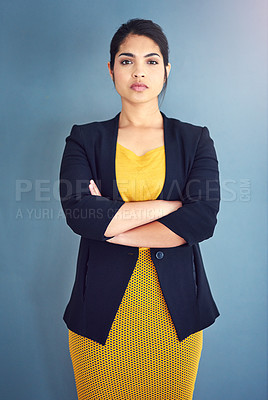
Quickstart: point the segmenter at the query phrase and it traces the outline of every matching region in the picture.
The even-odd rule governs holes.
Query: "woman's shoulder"
[[[167,117],[163,112],[162,114],[163,116],[170,127],[176,128],[183,131],[200,132],[204,127],[204,126],[187,122],[177,118],[173,117]]]
[[[172,117],[168,117],[163,114],[165,122],[165,127],[167,131],[170,135],[174,136],[178,140],[182,141],[186,144],[191,144],[195,145],[200,139],[204,135],[204,131],[208,133],[207,127],[183,121],[180,119]]]
[[[71,132],[69,137],[73,138],[75,140],[85,144],[92,145],[100,141],[102,142],[104,138],[108,142],[116,133],[117,120],[119,115],[118,113],[116,116],[110,119],[95,121],[90,122],[81,124],[74,124],[72,127]]]
[[[89,131],[96,132],[100,130],[104,130],[102,131],[108,130],[112,127],[114,127],[119,114],[118,114],[112,118],[104,120],[97,121],[97,120],[90,122],[81,124],[77,124],[73,125],[75,126],[81,131]]]

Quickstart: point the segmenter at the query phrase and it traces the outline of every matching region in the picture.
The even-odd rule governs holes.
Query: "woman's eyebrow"
[[[135,55],[132,53],[120,53],[118,56],[118,57],[123,56],[125,56],[135,58]],[[160,57],[160,55],[156,53],[150,53],[144,56],[145,58],[153,56],[157,56]]]

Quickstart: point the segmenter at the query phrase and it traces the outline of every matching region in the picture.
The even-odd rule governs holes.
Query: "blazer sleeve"
[[[178,235],[184,238],[189,246],[207,239],[212,236],[217,222],[217,214],[219,210],[220,198],[220,190],[218,164],[214,143],[209,134],[208,128],[204,127],[200,136],[196,150],[195,157],[182,194],[182,207],[170,214],[157,220],[166,226]]]
[[[110,238],[103,235],[109,223],[119,209],[125,203],[122,201],[116,201],[103,196],[90,195],[89,186],[90,179],[94,179],[92,171],[83,143],[83,138],[79,126],[74,125],[69,136],[67,137],[60,168],[60,196],[61,202],[67,223],[74,232],[86,238],[105,241]]]

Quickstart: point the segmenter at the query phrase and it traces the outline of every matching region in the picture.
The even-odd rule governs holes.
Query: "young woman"
[[[121,26],[111,40],[109,72],[122,102],[122,111],[110,120],[73,126],[71,133],[67,138],[60,171],[60,190],[62,203],[68,225],[81,237],[75,282],[70,301],[65,312],[64,319],[69,329],[69,342],[79,400],[97,400],[150,399],[155,400],[192,399],[202,346],[202,330],[214,322],[219,313],[212,297],[206,277],[198,243],[213,236],[220,201],[218,164],[213,142],[206,127],[195,126],[167,116],[159,110],[159,95],[166,87],[171,66],[168,60],[168,42],[160,27],[150,20],[134,19]]]

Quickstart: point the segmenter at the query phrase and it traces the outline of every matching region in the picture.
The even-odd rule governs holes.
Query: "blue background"
[[[161,108],[165,115],[208,127],[218,152],[222,186],[222,201],[215,236],[201,245],[208,276],[221,316],[214,325],[205,331],[203,349],[194,398],[201,400],[266,400],[267,354],[266,254],[267,150],[267,2],[260,0],[188,0],[112,1],[66,0],[14,0],[1,2],[1,110],[3,114],[1,125],[2,209],[1,220],[1,344],[1,399],[54,400],[74,400],[76,396],[72,367],[68,351],[67,330],[62,320],[62,315],[70,295],[74,277],[79,238],[65,224],[58,198],[58,172],[65,140],[73,124],[112,118],[122,107],[108,72],[109,44],[112,36],[121,23],[135,17],[151,19],[161,25],[169,40],[171,71],[166,97]]]

